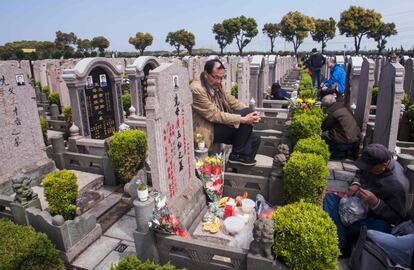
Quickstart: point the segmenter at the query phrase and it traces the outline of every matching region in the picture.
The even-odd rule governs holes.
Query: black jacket
[[[352,114],[344,104],[340,102],[336,102],[326,109],[327,116],[324,121],[322,125],[322,131],[328,131],[330,139],[337,143],[346,144],[354,143],[359,141],[362,136],[359,128],[357,124],[355,119]]]
[[[326,61],[322,54],[318,53],[314,53],[308,58],[307,63],[306,62],[308,68],[313,69],[320,69],[324,65]]]
[[[400,164],[393,159],[391,159],[386,171],[379,175],[375,175],[365,171],[358,171],[356,175],[356,182],[360,183],[361,187],[370,191],[381,200],[379,204],[376,208],[371,210],[373,214],[391,224],[397,225],[406,219],[407,215],[406,202],[408,194],[409,181],[404,172],[404,170]]]

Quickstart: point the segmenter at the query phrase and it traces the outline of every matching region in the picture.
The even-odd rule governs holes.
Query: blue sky
[[[56,31],[73,32],[80,38],[90,38],[100,35],[107,37],[112,42],[109,49],[123,51],[134,51],[133,46],[128,43],[128,38],[138,32],[150,32],[154,37],[154,43],[148,50],[174,50],[165,41],[166,33],[183,28],[194,33],[196,37],[196,48],[208,48],[219,50],[211,30],[213,24],[228,18],[243,15],[255,18],[259,28],[259,33],[244,50],[270,50],[269,39],[261,33],[263,24],[269,22],[279,22],[286,12],[297,10],[307,15],[317,18],[327,18],[331,16],[338,21],[341,12],[351,5],[357,5],[376,10],[383,15],[383,20],[387,22],[396,22],[399,35],[389,39],[388,46],[410,48],[414,47],[414,0],[361,0],[357,1],[345,0],[340,1],[314,0],[249,0],[206,0],[202,1],[176,0],[171,1],[163,0],[119,0],[115,1],[105,0],[2,0],[0,8],[0,44],[16,40],[54,40]],[[353,39],[340,36],[337,30],[337,37],[328,43],[327,49],[343,49],[345,43],[349,47],[353,46]],[[292,50],[292,45],[279,37],[276,41],[276,50]],[[304,43],[299,50],[308,50],[319,45],[315,43],[309,38]],[[375,43],[363,38],[361,49],[375,48]],[[225,51],[237,51],[236,45],[232,44]]]

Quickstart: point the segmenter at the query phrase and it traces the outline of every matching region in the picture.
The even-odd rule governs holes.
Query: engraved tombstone
[[[259,94],[261,88],[262,90],[263,88],[263,67],[264,57],[260,55],[254,55],[250,63],[250,83],[249,81],[250,89],[250,98],[252,98],[255,100],[259,107],[263,107],[259,105],[262,104],[262,99]]]
[[[249,104],[250,96],[249,88],[250,74],[249,61],[246,59],[241,59],[237,66],[238,70],[237,75],[238,95],[238,100],[245,104]]]
[[[173,63],[165,63],[150,72],[148,79],[148,97],[146,107],[147,116],[146,121],[147,126],[149,157],[151,165],[151,174],[153,186],[156,190],[167,196],[167,201],[170,208],[180,219],[184,226],[189,225],[204,205],[201,183],[195,175],[193,132],[192,109],[192,96],[188,82],[188,73],[184,65]]]
[[[359,85],[358,87],[360,76],[362,63],[364,58],[360,57],[356,56],[357,57],[351,57],[350,63],[351,67],[350,80],[349,104],[352,105],[352,104],[356,104],[358,95],[358,93]]]
[[[382,144],[387,147],[390,152],[395,152],[395,149],[398,131],[399,122],[400,118],[401,102],[404,93],[403,86],[404,67],[398,63],[387,63],[382,70],[380,85],[381,90],[378,97],[373,142],[376,143]]]
[[[115,66],[109,61],[104,58],[85,58],[76,64],[73,69],[67,69],[63,70],[63,77],[69,89],[69,93],[72,107],[73,120],[76,126],[80,127],[80,135],[94,139],[104,139],[113,135],[123,121],[121,94],[121,89],[122,73],[119,67]]]
[[[9,61],[5,62],[0,62],[0,121],[1,125],[0,132],[0,193],[12,195],[11,183],[10,179],[17,173],[22,173],[33,179],[33,184],[38,184],[46,174],[55,169],[54,162],[47,158],[38,116],[37,112],[35,90],[29,83],[28,77],[24,73],[17,61]]]

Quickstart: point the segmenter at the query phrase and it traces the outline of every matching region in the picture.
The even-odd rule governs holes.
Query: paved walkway
[[[114,224],[95,242],[84,251],[72,264],[74,269],[101,270],[109,270],[111,265],[112,264],[117,262],[123,257],[131,254],[135,254],[135,246],[133,238],[133,232],[136,227],[135,214],[133,209],[132,209]]]

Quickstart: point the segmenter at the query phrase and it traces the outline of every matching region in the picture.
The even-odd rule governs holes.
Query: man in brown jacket
[[[260,143],[260,137],[252,133],[253,125],[260,121],[260,114],[252,110],[238,100],[223,89],[222,82],[225,75],[225,67],[217,58],[206,62],[204,70],[200,75],[199,80],[193,81],[190,87],[193,95],[193,103],[192,107],[193,111],[194,133],[204,135],[206,146],[211,150],[213,143],[222,143],[231,144],[233,147],[229,158],[229,162],[253,167],[256,163],[255,157]]]
[[[354,117],[347,107],[341,102],[336,102],[336,99],[334,95],[326,95],[321,102],[321,106],[327,115],[322,125],[323,137],[329,146],[329,149],[331,153],[331,158],[338,159],[338,158],[355,157],[355,152],[358,147],[359,142],[362,136],[359,128]]]

